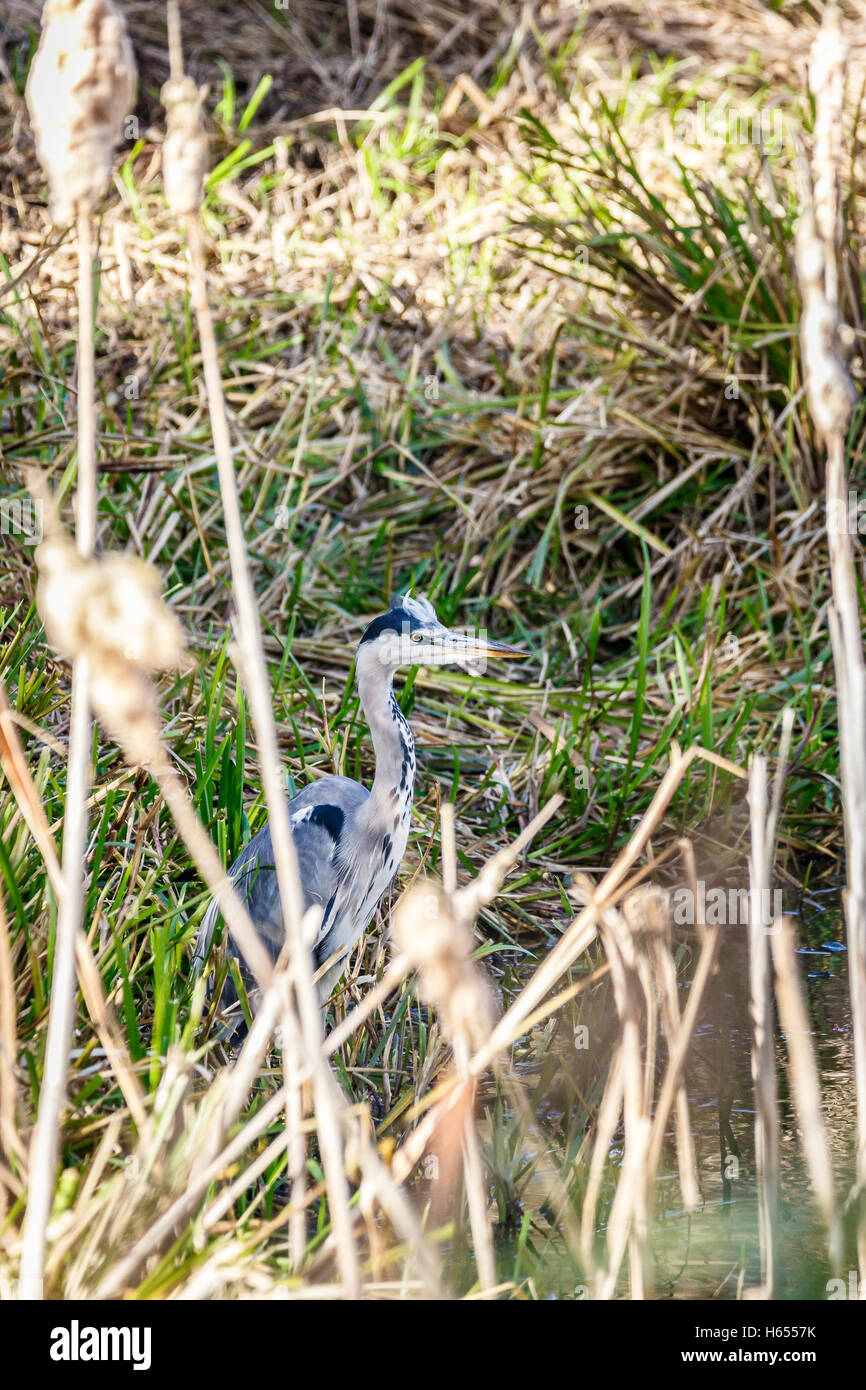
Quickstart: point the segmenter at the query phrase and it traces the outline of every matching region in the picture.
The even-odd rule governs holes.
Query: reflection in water
[[[690,1052],[686,1078],[701,1200],[694,1213],[683,1211],[672,1129],[657,1182],[651,1246],[654,1297],[685,1299],[733,1298],[760,1280],[755,1167],[748,955],[745,929],[729,928]],[[501,1278],[530,1277],[538,1297],[583,1297],[580,1272],[564,1238],[551,1194],[568,1188],[578,1212],[587,1158],[584,1142],[598,1103],[618,1025],[607,979],[527,1040],[514,1057],[526,1104],[498,1084],[481,1100],[488,1113],[488,1157],[493,1159],[493,1191],[500,1218],[497,1241]],[[840,1207],[852,1182],[856,1124],[846,953],[834,943],[822,944],[818,930],[801,928],[801,939],[812,938],[798,957],[806,989]],[[780,1122],[781,1199],[777,1298],[826,1298],[829,1274],[824,1237],[810,1192],[789,1091],[784,1042],[776,1030]],[[622,1154],[620,1129],[612,1147],[597,1236],[601,1240]],[[680,1006],[685,1007],[693,961],[681,965]],[[512,1118],[512,1139],[502,1137],[503,1114]],[[620,1295],[627,1296],[627,1275],[620,1280]],[[658,1078],[667,1058],[657,1060]],[[846,1260],[857,1267],[851,1249]]]

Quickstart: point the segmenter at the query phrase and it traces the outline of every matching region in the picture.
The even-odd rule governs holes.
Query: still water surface
[[[760,1282],[754,1147],[754,1111],[750,1048],[748,949],[744,929],[729,928],[723,941],[718,971],[708,991],[690,1053],[686,1078],[701,1200],[694,1213],[683,1210],[672,1130],[657,1184],[651,1241],[653,1297],[683,1299],[733,1299]],[[492,1088],[482,1099],[489,1145],[499,1129],[499,1168],[506,1150],[512,1206],[495,1231],[500,1278],[531,1278],[535,1296],[560,1299],[586,1296],[579,1271],[550,1209],[551,1176],[566,1174],[599,1097],[616,1025],[611,990],[606,983],[518,1050],[514,1058],[534,1119],[523,1128],[506,1090]],[[844,930],[838,919],[825,914],[800,920],[801,961],[840,1206],[851,1189],[856,1131],[851,1026]],[[824,1238],[812,1200],[789,1091],[784,1041],[777,1027],[776,1046],[781,1136],[781,1200],[777,1299],[826,1299],[832,1291]],[[621,1129],[611,1150],[597,1233],[601,1239],[622,1156]],[[575,1028],[585,1024],[593,1044],[584,1050],[574,1047]],[[680,1004],[684,1009],[692,973],[687,961],[681,971]],[[624,1271],[619,1295],[628,1297],[628,1280]],[[857,1268],[853,1250],[848,1248],[846,1267]],[[512,1148],[500,1136],[512,1124]]]

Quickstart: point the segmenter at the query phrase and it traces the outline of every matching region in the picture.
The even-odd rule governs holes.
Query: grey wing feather
[[[323,908],[323,919],[315,945],[319,946],[327,931],[324,916],[340,882],[340,843],[347,824],[368,798],[368,792],[358,783],[346,777],[330,776],[312,784],[290,800],[288,807],[302,888],[304,911],[315,903]],[[278,957],[285,935],[270,828],[266,827],[254,837],[232,865],[230,876],[245,904],[260,937],[274,960]],[[197,972],[206,960],[219,914],[218,903],[213,899],[201,923],[192,959],[193,969]],[[229,942],[230,953],[237,954],[234,944]]]

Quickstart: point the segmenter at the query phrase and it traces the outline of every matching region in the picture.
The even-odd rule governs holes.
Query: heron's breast
[[[368,877],[368,885],[359,905],[357,920],[361,930],[365,929],[383,896],[396,876],[403,858],[408,840],[411,818],[411,796],[396,808],[393,818],[387,818],[377,832],[368,861],[373,871]]]

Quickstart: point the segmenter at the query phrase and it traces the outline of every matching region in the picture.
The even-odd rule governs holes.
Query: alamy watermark
[[[123,1362],[132,1363],[133,1370],[148,1370],[152,1360],[152,1331],[150,1327],[82,1326],[77,1319],[72,1319],[68,1326],[58,1326],[52,1329],[49,1354],[52,1361]]]
[[[385,629],[379,638],[377,654],[381,665],[391,667],[413,665],[454,663],[465,666],[475,675],[483,675],[487,670],[488,646],[488,634],[485,628],[426,629],[422,627],[413,627],[411,623],[403,621],[400,630]]]
[[[703,879],[696,882],[697,893],[687,886],[674,889],[671,900],[673,922],[677,925],[696,925],[699,921],[708,925],[737,926],[748,926],[751,920],[752,896],[748,888],[708,887]],[[758,895],[756,904],[760,917],[760,926],[773,931],[784,914],[781,889],[762,889]]]
[[[856,1270],[848,1270],[847,1282],[841,1277],[832,1278],[827,1281],[826,1287],[828,1301],[848,1300],[855,1301],[860,1301],[866,1298],[866,1280],[860,1280]]]
[[[829,499],[827,510],[827,527],[829,532],[838,535],[847,533],[851,535],[866,535],[866,497],[860,496],[851,488],[847,495],[847,501],[836,497]]]
[[[10,537],[28,544],[35,545],[41,542],[43,535],[43,501],[26,497],[0,498],[0,537]]]
[[[674,119],[675,132],[679,138],[702,145],[712,141],[723,141],[729,145],[781,148],[784,137],[784,112],[778,107],[732,107],[721,101],[711,102],[700,100],[696,110],[681,110]]]

